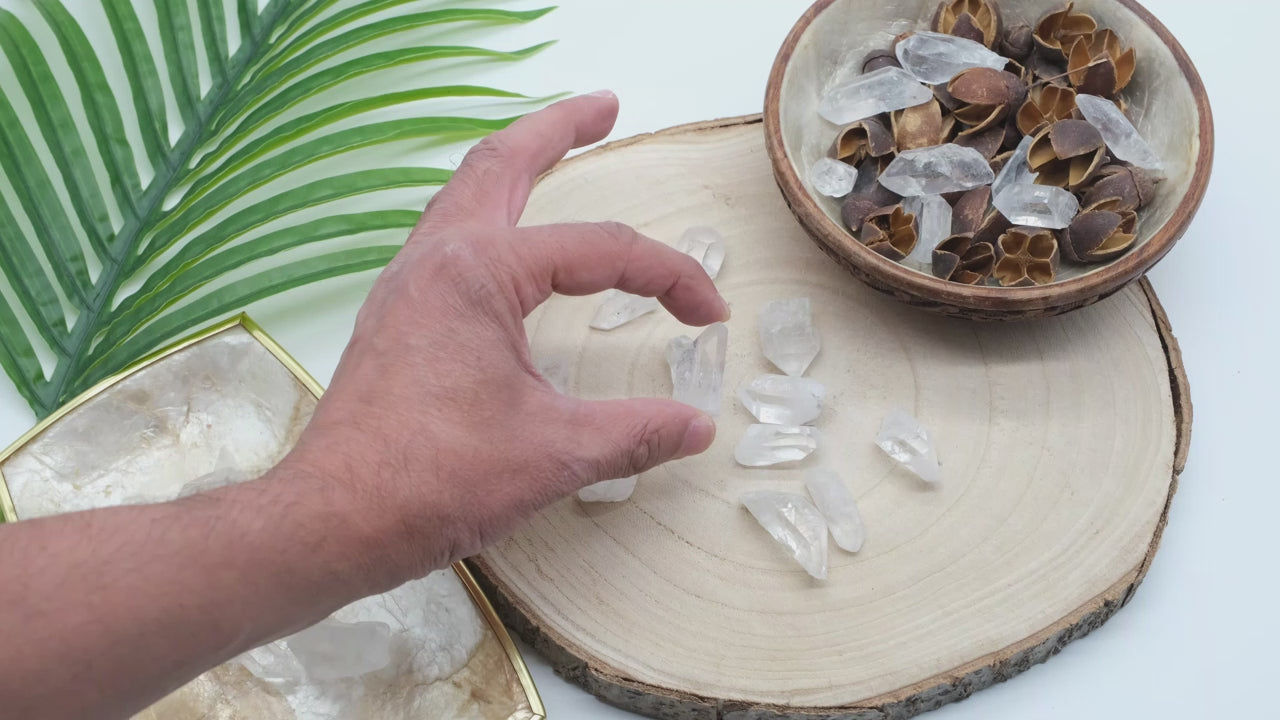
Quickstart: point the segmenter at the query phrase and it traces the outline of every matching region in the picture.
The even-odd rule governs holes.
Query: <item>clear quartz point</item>
[[[772,374],[764,374],[739,389],[738,395],[742,404],[760,423],[782,425],[804,425],[814,422],[821,412],[825,388],[819,381],[806,378]]]
[[[1084,118],[1098,130],[1111,153],[1118,159],[1148,170],[1163,170],[1163,164],[1160,158],[1128,119],[1114,103],[1101,97],[1081,93],[1077,98],[1077,106]]]
[[[875,443],[888,455],[923,480],[931,484],[941,482],[941,472],[936,450],[926,429],[912,416],[902,410],[895,410],[886,415]]]
[[[727,327],[722,323],[716,323],[707,327],[695,341],[683,335],[673,339],[668,344],[666,356],[670,367],[673,387],[673,399],[702,410],[712,415],[718,415],[720,411],[724,376],[727,354]]]
[[[603,299],[595,315],[590,323],[590,327],[601,330],[613,330],[659,308],[661,304],[657,299],[630,294],[612,288],[604,294]]]
[[[910,255],[904,260],[904,264],[922,271],[929,271],[932,266],[932,257],[934,248],[951,234],[952,218],[953,213],[951,205],[939,195],[922,195],[903,199],[902,205],[905,211],[916,215],[918,226],[918,240]]]
[[[858,174],[855,168],[843,162],[827,157],[822,157],[813,163],[810,169],[809,179],[812,186],[819,193],[827,197],[840,198],[846,196],[853,190]]]
[[[993,198],[1009,187],[1034,183],[1038,175],[1030,169],[1028,162],[1029,149],[1034,139],[1032,136],[1024,136],[993,182],[991,188]]]
[[[726,253],[726,244],[722,235],[714,228],[707,226],[694,226],[687,229],[682,235],[676,246],[677,249],[698,261],[710,278],[715,279],[718,275],[725,259]]]
[[[994,174],[987,160],[977,150],[953,144],[935,146],[904,151],[895,158],[878,178],[881,185],[901,196],[938,195],[972,189],[990,184],[994,181]]]
[[[620,502],[629,499],[633,493],[637,483],[638,475],[629,477],[607,480],[595,483],[582,488],[578,492],[578,498],[583,502]]]
[[[807,458],[817,450],[821,436],[818,430],[812,426],[789,425],[775,425],[758,423],[749,425],[735,449],[735,460],[740,464],[747,467],[764,467],[778,464],[799,462]]]
[[[813,577],[821,580],[826,579],[828,567],[828,528],[823,516],[809,500],[799,494],[768,491],[758,491],[744,494],[740,500],[762,527]]]
[[[933,93],[908,72],[897,67],[886,67],[858,76],[849,82],[833,88],[824,95],[819,105],[819,114],[828,121],[837,125],[845,125],[886,112],[922,104],[933,98]]]
[[[391,659],[391,634],[389,625],[382,622],[365,622],[347,623],[331,618],[326,619],[285,639],[285,643],[301,665],[308,679],[321,682],[361,676],[380,670],[388,665]]]
[[[1080,208],[1078,199],[1070,192],[1060,187],[1031,184],[1018,184],[1003,188],[1001,192],[993,197],[993,205],[1014,225],[1054,229],[1066,228],[1078,214]]]
[[[895,53],[902,67],[921,82],[931,84],[945,83],[967,69],[981,67],[1003,71],[1009,61],[978,42],[956,36],[919,30],[897,43]]]
[[[809,470],[805,476],[805,483],[814,504],[823,515],[833,538],[838,546],[849,552],[859,552],[865,540],[865,528],[853,494],[834,470],[822,468]]]
[[[812,321],[811,304],[809,298],[794,298],[771,301],[762,308],[759,317],[759,333],[764,356],[787,375],[802,376],[821,350],[820,337]]]

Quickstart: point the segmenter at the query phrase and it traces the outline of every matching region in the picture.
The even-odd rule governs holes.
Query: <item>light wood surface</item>
[[[1191,411],[1177,348],[1153,294],[1143,282],[1078,313],[1033,322],[982,324],[934,316],[893,301],[858,283],[817,249],[790,215],[775,186],[758,117],[679,128],[610,145],[564,163],[539,183],[524,219],[527,224],[617,219],[669,243],[691,224],[713,224],[728,238],[728,255],[718,284],[732,306],[725,410],[711,451],[644,474],[632,501],[588,507],[571,498],[553,506],[473,562],[502,615],[565,675],[612,703],[665,718],[907,718],[1017,673],[1102,623],[1129,598],[1153,556],[1186,448]],[[860,554],[832,551],[829,581],[813,582],[755,523],[737,501],[742,492],[767,488],[802,492],[802,469],[750,470],[734,465],[731,450],[750,419],[731,396],[738,386],[771,369],[759,351],[756,312],[769,299],[810,296],[825,346],[807,375],[828,385],[827,406],[817,423],[828,439],[810,463],[828,463],[844,476],[858,498],[869,536]],[[692,331],[660,312],[608,333],[587,328],[599,298],[554,297],[526,323],[536,363],[582,397],[666,396],[671,391],[663,351],[669,337]],[[910,410],[934,431],[944,466],[941,486],[930,489],[897,467],[871,443],[881,419],[893,406]]]

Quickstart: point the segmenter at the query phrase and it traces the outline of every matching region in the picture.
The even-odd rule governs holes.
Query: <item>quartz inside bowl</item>
[[[1188,75],[1195,76],[1187,58],[1177,56],[1167,40],[1143,16],[1146,12],[1129,0],[1079,0],[1074,9],[1093,15],[1101,27],[1116,30],[1124,42],[1136,49],[1138,64],[1133,81],[1120,95],[1129,101],[1131,119],[1164,163],[1164,181],[1157,185],[1154,202],[1139,211],[1138,242],[1126,255],[1107,263],[1086,266],[1063,262],[1053,287],[1076,278],[1097,275],[1116,263],[1145,263],[1129,277],[1104,291],[1111,292],[1140,275],[1166,251],[1168,247],[1142,249],[1174,219],[1197,179],[1201,182],[1193,201],[1197,205],[1209,172],[1201,148],[1201,100]],[[832,225],[823,231],[849,234],[840,219],[840,201],[814,192],[808,177],[812,162],[827,155],[839,128],[818,115],[818,105],[826,91],[859,75],[863,58],[871,51],[890,48],[895,35],[912,30],[926,30],[938,3],[934,0],[838,0],[817,3],[810,11],[811,22],[801,32],[781,73],[776,120],[787,160],[811,200]],[[1061,0],[1022,0],[1000,4],[1006,27],[1019,24],[1033,26],[1040,17],[1065,5]],[[932,282],[945,282],[901,265],[901,270]],[[898,265],[877,256],[860,261]],[[985,291],[1006,293],[1023,289],[977,288]],[[1165,244],[1170,246],[1185,227],[1179,227]],[[1205,177],[1197,178],[1201,163]],[[1207,100],[1202,110],[1207,118]]]

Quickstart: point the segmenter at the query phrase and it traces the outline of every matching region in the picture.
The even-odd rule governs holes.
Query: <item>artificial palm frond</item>
[[[0,48],[12,72],[0,81],[0,303],[0,364],[39,417],[174,338],[259,299],[327,278],[379,267],[388,261],[418,217],[424,193],[448,180],[451,171],[405,164],[357,168],[346,159],[410,140],[420,143],[473,140],[510,123],[514,117],[470,117],[419,111],[435,101],[513,103],[532,98],[489,87],[421,81],[409,88],[378,81],[392,69],[415,63],[416,78],[430,78],[441,62],[510,61],[536,54],[545,44],[507,52],[466,45],[421,44],[430,28],[530,22],[551,10],[514,11],[468,7],[445,8],[422,0],[269,0],[100,0],[106,41],[92,42],[83,21],[58,0],[24,0],[34,11],[24,18],[0,7]],[[418,189],[413,203],[364,202],[398,188]],[[370,243],[377,234],[395,233],[396,242]]]

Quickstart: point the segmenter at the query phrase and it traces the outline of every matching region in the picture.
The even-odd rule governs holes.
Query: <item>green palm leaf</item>
[[[453,28],[532,22],[549,11],[451,7],[428,0],[269,0],[237,0],[232,9],[221,0],[100,0],[103,29],[89,28],[68,0],[23,0],[34,11],[21,16],[0,7],[0,49],[12,70],[12,80],[0,82],[0,170],[8,180],[0,200],[0,365],[40,418],[82,391],[193,328],[260,299],[317,281],[383,266],[414,223],[428,192],[449,180],[448,169],[369,166],[379,147],[471,142],[514,121],[510,111],[495,117],[460,116],[438,103],[521,104],[539,100],[492,87],[441,82],[406,88],[377,82],[389,69],[415,63],[421,78],[452,60],[504,62],[528,58],[547,44],[509,51],[455,44],[423,44],[426,31],[437,40]],[[411,206],[387,193],[408,187],[418,195]]]

